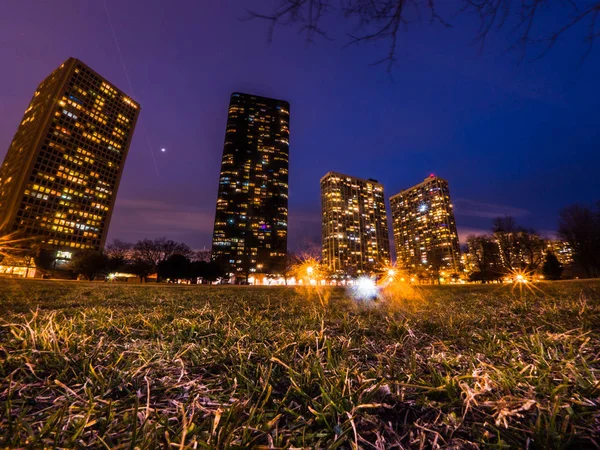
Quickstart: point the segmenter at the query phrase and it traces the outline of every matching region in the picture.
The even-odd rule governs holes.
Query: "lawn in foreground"
[[[0,280],[0,446],[130,448],[437,448],[518,447],[541,448],[596,448],[600,436],[600,281],[541,283],[538,290],[520,292],[505,286],[444,286],[419,289],[418,295],[383,305],[362,305],[347,299],[343,290],[334,290],[325,306],[313,294],[288,288],[143,286],[41,281]]]

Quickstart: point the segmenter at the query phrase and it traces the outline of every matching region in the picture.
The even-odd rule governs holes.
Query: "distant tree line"
[[[64,269],[88,280],[92,280],[118,273],[136,275],[142,282],[147,280],[151,275],[156,275],[156,281],[188,281],[194,283],[199,279],[210,283],[225,275],[223,269],[217,264],[210,260],[210,255],[208,251],[192,251],[190,247],[185,244],[163,238],[152,239],[142,239],[134,244],[116,239],[103,250],[83,250],[75,253],[70,262]],[[40,261],[42,267],[47,267],[49,263]]]
[[[549,280],[560,279],[565,269],[552,250],[547,247],[546,242],[535,230],[519,226],[513,217],[494,218],[492,225],[491,233],[486,235],[468,236],[467,241],[470,261],[474,268],[470,275],[471,281],[489,282],[499,280],[508,275],[518,273],[529,274],[540,271]],[[573,263],[570,272],[581,277],[600,277],[600,201],[595,208],[578,205],[574,205],[564,208],[559,215],[558,237],[569,245],[572,250]]]
[[[470,257],[475,269],[470,276],[471,281],[489,282],[499,280],[510,274],[517,273],[531,273],[537,270],[543,262],[544,252],[546,245],[545,240],[534,230],[518,226],[514,218],[508,216],[494,219],[492,225],[492,234],[487,235],[469,236],[467,242]]]

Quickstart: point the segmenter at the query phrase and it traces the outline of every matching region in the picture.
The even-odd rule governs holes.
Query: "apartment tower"
[[[230,100],[220,176],[212,245],[212,258],[221,264],[232,277],[246,278],[252,273],[267,273],[274,274],[283,272],[287,249],[288,207],[289,127],[290,121],[289,102],[240,93],[232,93]]]
[[[369,273],[390,264],[390,255],[387,218],[383,185],[372,179],[365,180],[334,172],[329,172],[320,180],[322,213],[322,262],[333,272],[352,274]]]
[[[457,273],[460,269],[460,250],[453,208],[451,203],[448,182],[432,174],[421,183],[390,197],[397,264],[412,273],[429,270],[438,271],[443,268]]]
[[[39,84],[25,113],[0,169],[0,233],[15,232],[55,252],[54,256],[69,258],[72,251],[83,249],[99,249],[104,246],[121,177],[140,109],[138,104],[97,73],[77,59],[70,58]]]

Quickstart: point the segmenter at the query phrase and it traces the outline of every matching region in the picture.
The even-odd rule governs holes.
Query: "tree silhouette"
[[[68,267],[71,270],[78,275],[81,275],[91,282],[97,275],[105,273],[107,270],[107,265],[108,259],[102,251],[93,250],[89,249],[90,250],[83,250],[75,253]]]
[[[171,256],[175,254],[180,254],[186,257],[191,256],[193,252],[186,244],[176,242],[163,237],[152,240],[148,239],[144,239],[136,243],[133,248],[133,259],[138,262],[139,269],[150,267],[152,271],[157,270],[160,263],[167,260]],[[160,282],[160,276],[157,276],[157,282]]]
[[[584,270],[588,277],[600,276],[600,203],[595,210],[591,208],[579,205],[572,205],[565,208],[559,213],[559,228],[558,232],[561,238],[568,242],[573,250],[573,256],[574,262]]]
[[[162,279],[167,279],[174,281],[190,278],[190,261],[186,256],[179,254],[170,255],[165,261],[160,262],[158,265],[158,276]]]
[[[318,37],[329,38],[324,22],[331,16],[340,16],[354,25],[354,31],[350,35],[348,45],[372,41],[386,41],[388,46],[387,55],[374,63],[386,63],[389,70],[396,61],[400,33],[409,29],[425,17],[430,23],[452,29],[458,15],[475,15],[480,25],[474,31],[475,40],[482,49],[489,35],[500,30],[507,30],[511,36],[508,50],[517,51],[521,59],[525,58],[531,46],[536,58],[544,55],[567,31],[574,30],[578,31],[585,47],[582,56],[586,56],[591,50],[594,42],[600,35],[600,0],[569,0],[561,1],[539,0],[458,0],[454,2],[439,0],[346,0],[339,2],[335,0],[281,0],[269,11],[250,11],[250,17],[269,21],[268,40],[272,41],[276,25],[295,26],[308,42],[312,43]],[[554,21],[542,20],[550,14],[560,19]]]
[[[553,252],[548,252],[545,257],[544,263],[542,267],[542,271],[545,278],[549,280],[560,280],[563,270],[562,266]]]

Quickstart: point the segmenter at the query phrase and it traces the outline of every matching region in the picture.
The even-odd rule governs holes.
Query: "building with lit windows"
[[[212,247],[212,258],[223,266],[228,273],[239,279],[247,278],[252,273],[280,274],[284,267],[287,248],[288,216],[288,189],[289,127],[290,115],[288,102],[241,93],[232,93],[230,101],[219,183]]]
[[[547,240],[546,245],[546,253],[550,252],[554,254],[557,258],[560,263],[564,266],[568,266],[573,264],[573,252],[572,248],[568,242],[560,240]]]
[[[371,272],[390,264],[390,252],[386,209],[383,185],[372,179],[365,180],[330,171],[320,180],[322,213],[322,263],[335,273],[356,274]]]
[[[118,187],[140,109],[138,104],[79,60],[70,58],[53,72],[38,86],[18,128],[0,170],[0,233],[16,232],[56,252],[54,257],[68,259],[71,253],[80,249],[98,249],[104,246]]]
[[[391,206],[397,265],[412,273],[419,273],[430,270],[435,272],[447,270],[456,273],[460,272],[460,250],[453,208],[451,203],[448,182],[432,174],[422,182],[391,197],[390,202]]]

